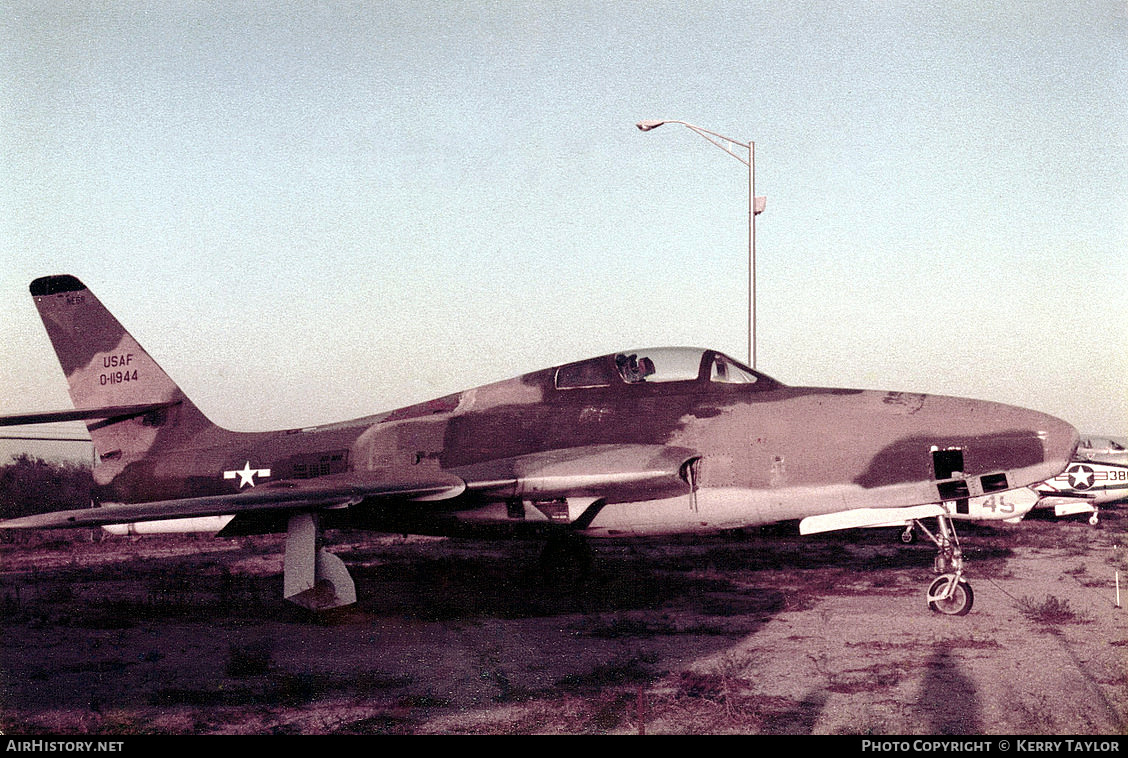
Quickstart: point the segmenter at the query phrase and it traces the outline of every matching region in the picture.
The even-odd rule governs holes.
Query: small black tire
[[[965,580],[960,580],[956,585],[951,596],[944,600],[929,600],[928,605],[932,611],[945,615],[963,616],[968,614],[973,606],[974,594],[970,585]],[[950,581],[950,576],[942,576],[935,579],[930,586],[927,597],[933,597],[943,585]]]

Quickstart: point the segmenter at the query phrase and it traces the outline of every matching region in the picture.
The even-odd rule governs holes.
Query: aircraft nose
[[[1042,412],[1004,404],[973,401],[964,408],[968,413],[970,437],[967,443],[969,463],[974,462],[980,471],[1005,470],[1015,474],[1012,486],[1023,486],[1055,476],[1067,466],[1079,443],[1079,432],[1066,421]]]
[[[1075,456],[1080,439],[1078,430],[1068,423],[1055,417],[1043,414],[1038,414],[1044,419],[1041,431],[1046,463],[1058,466],[1058,470],[1055,474],[1063,470]]]
[[[940,500],[952,500],[980,494],[1028,486],[1050,479],[1066,468],[1079,440],[1078,432],[1067,422],[1044,413],[1006,404],[943,396],[889,393],[882,396],[870,396],[883,410],[883,428],[866,430],[875,438],[885,440],[882,450],[872,458],[863,474],[856,481],[864,487],[871,488],[923,476],[933,482]]]

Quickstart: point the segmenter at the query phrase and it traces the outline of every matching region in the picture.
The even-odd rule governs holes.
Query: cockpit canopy
[[[565,365],[557,369],[555,383],[556,389],[571,389],[625,385],[699,381],[728,384],[765,384],[774,382],[719,352],[699,348],[665,347],[637,350],[631,350]]]

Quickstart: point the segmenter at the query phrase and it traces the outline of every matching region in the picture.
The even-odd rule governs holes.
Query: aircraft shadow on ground
[[[506,619],[531,618],[575,614],[654,610],[677,605],[708,615],[726,616],[770,614],[783,606],[783,594],[773,589],[739,587],[726,577],[687,570],[686,563],[656,558],[636,549],[602,549],[597,546],[590,570],[572,575],[545,577],[535,547],[526,547],[515,554],[454,555],[421,558],[409,556],[383,560],[380,566],[349,564],[357,587],[358,606],[367,612],[436,621],[484,617]]]
[[[545,577],[539,561],[541,542],[520,540],[501,543],[461,538],[426,546],[353,543],[329,547],[344,560],[356,582],[358,602],[351,612],[434,621],[480,618],[517,619],[583,613],[654,610],[668,606],[714,616],[770,615],[787,605],[797,583],[816,592],[851,576],[867,578],[877,584],[893,582],[901,572],[931,570],[934,551],[930,543],[903,545],[895,529],[802,537],[779,530],[673,539],[593,540],[591,567],[585,572]],[[95,567],[66,566],[36,571],[32,579],[7,579],[0,595],[9,617],[41,613],[46,601],[66,602],[69,623],[94,628],[121,628],[147,618],[270,618],[303,621],[312,617],[281,599],[281,575],[272,571],[247,571],[231,567],[241,555],[205,555],[127,560]],[[975,564],[1009,557],[1013,551],[995,539],[966,542],[965,551]],[[244,551],[271,557],[273,544]],[[786,572],[791,592],[780,586],[775,571]],[[22,581],[28,585],[22,592],[13,588]],[[84,586],[81,595],[68,588]]]
[[[865,577],[877,583],[892,583],[900,571],[931,572],[935,551],[931,543],[903,544],[896,529],[804,537],[781,532],[728,534],[670,539],[591,540],[593,558],[588,572],[547,578],[539,571],[538,542],[507,543],[503,546],[471,540],[452,540],[450,553],[423,556],[407,551],[358,548],[341,553],[357,584],[358,604],[368,612],[437,620],[477,617],[525,618],[555,615],[679,607],[709,616],[767,615],[782,609],[795,594],[778,585],[774,571],[787,572],[790,584],[809,584],[796,576],[809,571],[812,589],[833,584],[845,576]],[[1013,554],[1010,547],[990,541],[965,545],[965,553],[975,562],[1002,560]]]

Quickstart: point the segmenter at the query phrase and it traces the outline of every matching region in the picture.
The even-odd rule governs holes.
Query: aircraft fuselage
[[[1077,440],[1072,427],[1048,415],[996,403],[910,393],[789,387],[746,368],[711,350],[662,348],[651,352],[659,362],[696,363],[697,370],[625,381],[616,367],[626,352],[575,364],[583,382],[560,380],[569,366],[543,370],[382,414],[324,427],[268,433],[235,433],[208,427],[190,439],[163,441],[159,433],[137,464],[109,467],[100,496],[105,501],[132,502],[217,495],[299,481],[367,472],[417,470],[423,477],[439,471],[465,480],[467,491],[442,503],[441,510],[472,522],[573,521],[595,501],[600,507],[584,528],[591,534],[638,534],[741,527],[861,507],[900,506],[978,496],[1045,479],[1062,470]],[[361,510],[373,526],[399,511],[388,500]],[[741,381],[729,381],[738,369]]]

